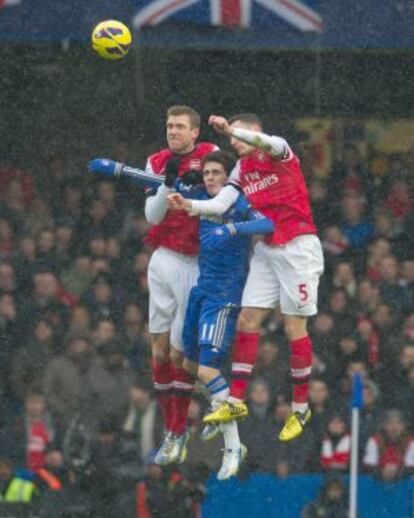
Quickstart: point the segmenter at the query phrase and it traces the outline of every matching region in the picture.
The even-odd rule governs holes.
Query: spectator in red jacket
[[[334,413],[328,421],[326,433],[322,443],[321,458],[321,465],[324,470],[345,472],[348,469],[350,457],[351,438],[347,421],[345,417],[338,413]]]
[[[414,437],[408,431],[406,423],[402,414],[400,411],[393,409],[386,412],[380,430],[369,439],[366,447],[363,462],[367,471],[375,474],[383,480],[387,482],[391,482],[403,476],[414,472]]]

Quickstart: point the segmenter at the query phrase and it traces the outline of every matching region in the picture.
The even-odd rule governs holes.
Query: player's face
[[[236,152],[239,157],[243,157],[248,156],[254,152],[256,148],[249,144],[245,143],[240,140],[235,138],[231,138],[230,141],[231,145]],[[240,128],[252,130],[257,131],[261,131],[261,128],[256,124],[250,124],[239,121],[235,121],[235,122],[231,124],[231,128]]]
[[[167,140],[169,149],[173,152],[179,154],[185,154],[190,152],[193,150],[195,141],[198,137],[199,133],[199,128],[192,127],[190,118],[186,115],[176,115],[168,117],[166,125]]]
[[[217,162],[206,162],[203,168],[203,180],[207,191],[211,196],[215,196],[227,182],[227,175],[223,165]]]

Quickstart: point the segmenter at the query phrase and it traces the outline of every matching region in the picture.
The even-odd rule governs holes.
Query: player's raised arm
[[[90,161],[87,168],[89,173],[105,176],[109,178],[120,179],[124,180],[127,184],[135,185],[146,188],[158,188],[164,181],[164,176],[154,174],[153,172],[146,170],[145,171],[138,168],[131,167],[123,163],[104,158],[97,158]]]
[[[186,210],[191,216],[206,215],[222,215],[235,203],[240,193],[238,189],[231,185],[225,185],[215,197],[210,200],[192,200],[184,199],[181,195],[175,196],[176,195],[170,197],[170,208],[174,210]]]
[[[286,159],[290,157],[291,151],[286,140],[278,136],[271,136],[257,130],[238,126],[233,126],[223,117],[215,115],[211,115],[209,119],[209,124],[219,133],[227,136],[231,139],[236,139],[260,149],[274,157],[280,159]]]

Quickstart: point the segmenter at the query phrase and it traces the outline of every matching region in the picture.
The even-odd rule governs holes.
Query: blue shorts
[[[202,365],[219,369],[224,358],[231,347],[234,339],[237,318],[239,311],[239,306],[228,302],[213,299],[204,294],[196,285],[191,291],[187,308],[183,331],[183,341],[185,357]]]

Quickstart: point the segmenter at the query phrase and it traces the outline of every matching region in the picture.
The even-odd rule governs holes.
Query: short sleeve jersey
[[[151,226],[146,238],[145,243],[155,248],[162,246],[187,255],[197,255],[199,246],[198,231],[199,222],[197,218],[191,217],[184,211],[168,211],[162,223]],[[216,145],[206,142],[201,142],[197,144],[192,152],[182,156],[179,173],[179,176],[190,169],[201,170],[201,160],[205,155],[218,149]],[[146,171],[161,175],[165,173],[165,167],[168,161],[175,156],[168,148],[160,151],[150,156],[147,161]]]
[[[268,244],[283,245],[299,235],[304,234],[316,234],[316,229],[313,220],[307,188],[298,157],[289,148],[289,153],[286,159],[278,159],[260,150],[256,150],[251,156],[240,158],[230,176],[229,183],[240,187],[248,199],[253,209],[260,210],[262,214],[274,222],[275,230],[273,234],[266,237],[265,240]]]

